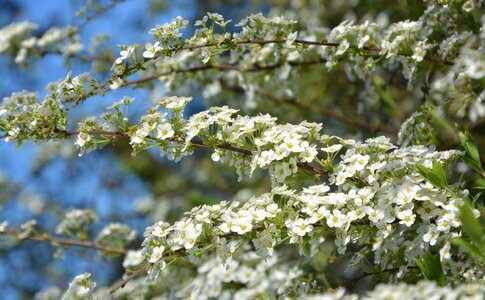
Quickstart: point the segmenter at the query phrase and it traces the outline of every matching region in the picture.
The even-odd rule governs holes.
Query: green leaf
[[[461,158],[465,163],[473,169],[478,172],[485,177],[484,170],[480,160],[479,151],[474,143],[470,133],[468,131],[464,130],[457,124],[458,131],[459,130],[458,134],[462,147],[466,154]]]
[[[483,237],[483,232],[479,221],[474,217],[472,207],[466,201],[465,204],[460,207],[460,218],[462,225],[463,230],[466,235],[473,241],[483,248],[485,247],[485,243]]]
[[[465,251],[476,258],[485,262],[485,253],[483,253],[483,250],[461,238],[457,237],[458,238],[453,238],[449,241],[453,244],[460,247]]]
[[[445,172],[443,168],[439,163],[437,160],[433,161],[432,169],[428,169],[423,165],[419,164],[417,165],[418,171],[418,172],[432,184],[437,187],[445,189],[448,188],[448,183]]]
[[[444,286],[444,274],[442,268],[439,254],[435,255],[429,251],[427,251],[423,259],[415,259],[416,263],[420,269],[424,277],[428,280],[433,280],[437,282],[440,286]]]

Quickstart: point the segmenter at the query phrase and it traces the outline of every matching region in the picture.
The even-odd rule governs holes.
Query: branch
[[[389,268],[391,269],[387,269],[375,272],[368,273],[364,273],[361,275],[349,281],[343,283],[343,286],[347,286],[352,285],[365,278],[374,275],[379,275],[385,273],[391,272],[395,272],[399,271],[399,268]],[[416,269],[416,267],[410,266],[407,268],[412,269]]]
[[[174,72],[179,73],[192,72],[211,69],[228,70],[228,69],[243,72],[247,72],[271,69],[278,67],[278,65],[263,67],[250,67],[245,69],[234,65],[220,65],[216,66],[201,66],[178,71],[168,72],[157,75],[147,77],[144,79],[136,80],[135,82],[140,83],[152,80],[164,76],[172,74]],[[169,49],[171,54],[187,50],[192,51],[198,49],[214,47],[220,47],[224,44],[218,43],[210,43],[203,45],[187,45],[180,47],[176,47]],[[313,41],[296,39],[293,43],[298,45],[309,46],[337,47],[341,44],[324,41]],[[90,96],[104,93],[110,90],[107,83],[102,83],[99,88],[88,95],[74,99],[67,109],[69,110],[83,100]],[[275,40],[259,40],[239,41],[234,44],[239,45],[247,45],[254,44],[258,45],[275,44],[283,44],[287,42],[286,40]],[[426,56],[424,59],[437,64],[451,66],[454,62],[444,61]],[[384,50],[380,48],[368,47],[364,47],[360,49],[362,50],[376,53]],[[156,59],[163,56],[160,55],[150,59],[145,59],[141,62],[142,64],[148,61]],[[398,53],[398,55],[407,56],[411,56],[407,53]],[[312,62],[315,63],[319,63],[324,62],[321,58],[318,62]],[[127,73],[133,69],[127,69]],[[125,83],[123,86],[130,85]],[[293,65],[291,61],[289,65]]]
[[[118,289],[123,288],[128,282],[142,273],[147,271],[148,267],[148,265],[147,265],[142,268],[135,271],[131,274],[122,280],[112,288],[109,291],[110,295],[111,294],[115,293]]]
[[[319,175],[323,175],[328,172],[317,164],[312,162],[313,163],[298,163],[298,167]],[[252,154],[251,150],[235,147],[229,144],[221,144],[214,147],[216,148],[241,153],[245,155],[250,155]],[[114,137],[119,136],[129,136],[123,132],[116,132],[101,130],[95,130],[87,132],[88,134],[97,135],[106,135]],[[64,130],[56,129],[55,132],[60,134],[73,135],[79,134],[81,132],[78,130]],[[193,140],[189,142],[195,146],[204,147],[213,147],[210,145],[206,145],[203,141]],[[171,138],[167,140],[171,142],[181,143],[185,143],[185,141],[182,141],[176,138]],[[150,139],[155,139],[154,137]]]
[[[210,70],[215,70],[226,71],[230,70],[237,71],[241,73],[245,73],[262,71],[273,70],[282,66],[282,64],[277,64],[265,66],[255,66],[244,68],[236,65],[224,64],[218,64],[216,65],[206,65],[191,67],[183,69],[175,69],[157,74],[144,77],[137,79],[124,82],[121,86],[122,87],[146,83],[165,76],[169,76],[175,74],[192,73]],[[65,109],[68,111],[77,105],[88,97],[100,94],[105,94],[113,89],[107,86],[107,83],[102,83],[99,88],[88,95],[79,97],[73,100],[69,106]],[[320,58],[312,60],[300,62],[288,62],[292,66],[306,66],[324,63],[327,61]]]
[[[19,237],[20,233],[18,230],[12,229],[7,229],[0,233],[12,235],[21,241],[24,240],[41,241],[48,242],[53,245],[60,245],[70,247],[72,246],[77,247],[91,248],[99,250],[110,253],[121,255],[126,255],[127,250],[122,248],[115,248],[107,246],[97,243],[89,241],[84,241],[72,239],[56,238],[52,237],[45,233],[43,234],[38,234],[31,236],[23,237]]]
[[[390,268],[392,269],[387,269],[375,272],[368,273],[364,273],[361,275],[353,279],[343,283],[343,286],[347,286],[352,285],[365,278],[374,275],[378,275],[384,273],[390,272],[394,272],[399,271],[399,268]]]
[[[103,7],[96,7],[96,11],[95,13],[91,15],[86,17],[83,23],[76,27],[79,30],[84,27],[97,17],[102,14],[113,8],[114,6],[120,2],[125,1],[123,0],[112,0],[107,6]],[[88,4],[87,4],[85,5],[90,5]]]
[[[336,47],[340,47],[340,43],[324,41],[313,41],[307,40],[297,39],[292,43],[295,44],[309,46]],[[259,45],[274,44],[285,44],[288,40],[279,40],[271,39],[269,40],[257,40],[243,41],[239,41],[234,44],[238,45],[242,45],[255,44]],[[207,44],[203,45],[185,46],[178,49],[179,50],[194,50],[203,48],[214,47],[218,47],[222,44]],[[426,56],[424,59],[437,64],[450,66],[453,65],[453,62],[440,60]],[[370,52],[380,52],[384,50],[382,48],[374,47],[370,47],[366,46],[358,49]],[[405,56],[411,56],[409,53],[398,52],[398,55]]]
[[[289,104],[294,106],[298,108],[310,111],[316,111],[326,117],[328,117],[339,121],[355,127],[365,128],[371,131],[381,131],[390,135],[397,138],[398,133],[396,130],[388,128],[383,127],[377,124],[372,124],[364,120],[348,117],[342,114],[340,114],[330,109],[323,108],[312,104],[299,101],[290,101],[267,94],[262,95],[268,98],[273,101],[282,104]]]
[[[114,60],[112,57],[104,55],[81,54],[79,53],[73,53],[68,55],[67,54],[66,58],[72,58],[77,59],[83,62],[94,61],[102,61],[106,63],[113,64]],[[41,49],[37,48],[31,48],[35,51],[34,53],[40,56],[53,55],[66,55],[59,49]]]

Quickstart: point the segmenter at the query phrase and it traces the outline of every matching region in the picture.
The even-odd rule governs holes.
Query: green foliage
[[[415,261],[422,273],[424,277],[428,280],[433,280],[437,282],[439,286],[444,286],[444,275],[441,264],[439,254],[434,254],[430,251],[427,251],[425,254],[423,259],[416,258]]]
[[[459,131],[458,136],[459,134],[460,142],[462,147],[466,154],[461,158],[467,165],[485,177],[485,173],[482,165],[480,159],[480,155],[477,147],[473,141],[471,134],[467,131],[463,129],[460,125],[457,125]]]
[[[485,240],[483,230],[480,223],[479,219],[477,219],[473,213],[472,208],[468,202],[464,202],[466,203],[460,207],[460,219],[462,223],[464,235],[463,237],[452,238],[451,241],[454,245],[461,247],[462,249],[475,257],[480,260],[485,261]]]
[[[432,184],[437,187],[440,188],[447,189],[448,187],[448,182],[447,177],[443,168],[439,162],[435,160],[434,159],[431,170],[423,165],[419,164],[417,166],[418,172]]]

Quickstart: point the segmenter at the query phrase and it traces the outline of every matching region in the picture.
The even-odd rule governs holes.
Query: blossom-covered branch
[[[96,249],[108,253],[122,255],[126,255],[127,251],[126,249],[109,247],[105,245],[90,241],[86,241],[53,237],[46,233],[38,233],[23,235],[21,231],[15,229],[7,228],[0,232],[0,234],[7,234],[16,237],[19,241],[26,240],[38,241],[43,242],[47,242],[55,246],[79,247]]]

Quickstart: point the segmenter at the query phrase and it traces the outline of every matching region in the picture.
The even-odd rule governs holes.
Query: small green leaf
[[[483,250],[461,238],[457,237],[458,238],[453,238],[449,241],[453,244],[460,247],[465,251],[476,258],[485,262],[485,253],[481,253],[483,252]]]
[[[485,243],[483,237],[483,232],[479,221],[475,217],[473,213],[472,207],[466,201],[465,204],[460,207],[460,218],[462,225],[463,230],[466,235],[473,241],[483,248],[485,247]]]
[[[480,160],[479,152],[476,146],[473,141],[471,134],[467,131],[463,130],[458,124],[457,127],[459,131],[458,134],[462,147],[466,154],[461,158],[465,163],[473,169],[478,172],[483,176],[485,175],[483,167]]]
[[[441,165],[435,160],[433,163],[432,169],[428,169],[423,165],[419,164],[417,165],[418,171],[418,172],[432,184],[437,187],[446,189],[448,187],[448,183],[445,172]]]
[[[436,160],[433,161],[432,169],[433,173],[438,177],[441,182],[442,187],[447,187],[448,185],[448,183],[446,175],[444,170],[440,163]]]
[[[307,241],[304,241],[303,246],[303,255],[307,257],[311,257],[311,242],[310,244],[309,240],[305,240]]]
[[[444,274],[442,268],[439,254],[435,255],[428,250],[425,254],[424,258],[420,260],[416,258],[415,261],[422,273],[424,277],[428,280],[433,280],[437,282],[440,286],[444,286]]]

